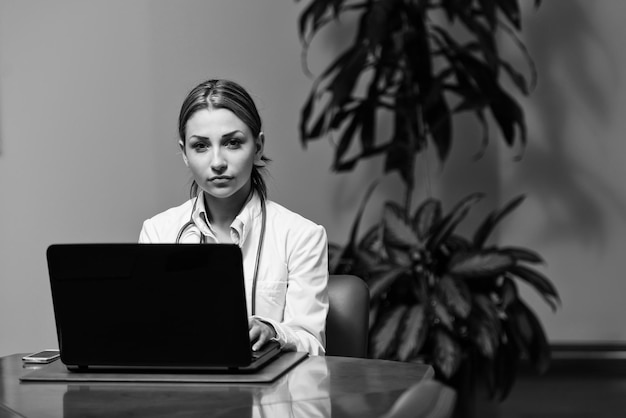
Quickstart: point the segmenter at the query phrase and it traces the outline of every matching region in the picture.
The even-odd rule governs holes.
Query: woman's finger
[[[269,326],[262,322],[252,318],[250,322],[251,326],[249,336],[250,334],[250,341],[254,343],[252,347],[253,350],[256,351],[262,348],[265,344],[271,337],[272,332],[270,331]]]

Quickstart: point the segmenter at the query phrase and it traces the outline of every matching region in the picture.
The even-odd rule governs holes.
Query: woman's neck
[[[205,204],[211,224],[214,228],[222,230],[229,230],[230,226],[252,195],[252,189],[251,184],[248,184],[233,195],[227,198],[216,198],[206,193],[203,193],[205,201]]]

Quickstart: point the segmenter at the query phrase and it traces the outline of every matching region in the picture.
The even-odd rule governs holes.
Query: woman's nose
[[[219,147],[215,147],[214,150],[214,154],[211,163],[211,169],[216,172],[220,173],[226,170],[227,164],[225,159]]]

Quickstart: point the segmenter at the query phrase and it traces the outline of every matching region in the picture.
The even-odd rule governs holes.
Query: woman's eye
[[[192,144],[192,149],[196,150],[197,151],[203,151],[207,149],[208,147],[205,143],[201,142],[197,142]]]
[[[232,138],[234,139],[227,140],[226,146],[231,149],[235,149],[240,147],[241,145],[241,140]]]

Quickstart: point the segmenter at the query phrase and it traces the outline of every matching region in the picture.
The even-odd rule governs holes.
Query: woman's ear
[[[264,145],[264,133],[261,131],[255,141],[255,145],[256,147],[254,164],[258,167],[263,167],[266,165],[262,158],[263,157]]]
[[[184,162],[187,167],[189,166],[188,161],[185,150],[185,145],[183,141],[181,140],[178,141],[179,145]]]

